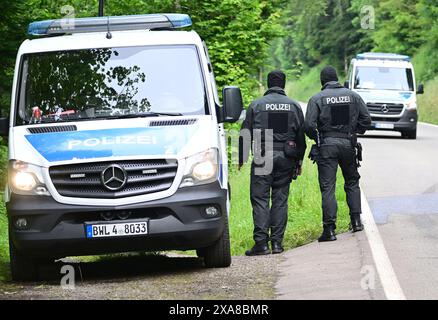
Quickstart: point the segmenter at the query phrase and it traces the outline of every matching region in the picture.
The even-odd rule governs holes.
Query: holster
[[[283,148],[286,157],[296,159],[298,158],[298,148],[296,143],[294,142],[296,141],[289,140],[285,142]]]
[[[357,166],[360,167],[361,167],[360,162],[363,161],[363,151],[362,144],[358,142],[356,144],[356,152]]]

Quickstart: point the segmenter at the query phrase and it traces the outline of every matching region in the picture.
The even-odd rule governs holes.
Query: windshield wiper
[[[174,113],[168,112],[170,113],[164,112],[147,112],[145,113],[131,114],[117,115],[113,115],[101,117],[97,117],[94,119],[119,119],[138,118],[152,117],[169,116],[183,116],[183,114],[181,113]]]

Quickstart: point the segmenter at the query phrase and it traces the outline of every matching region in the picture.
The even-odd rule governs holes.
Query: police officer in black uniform
[[[345,181],[345,190],[350,211],[351,225],[353,232],[363,231],[363,226],[360,219],[361,209],[361,193],[359,185],[360,176],[358,172],[359,160],[361,160],[361,146],[357,142],[357,133],[363,134],[371,126],[371,118],[365,103],[359,95],[339,84],[336,70],[330,66],[326,66],[321,73],[322,91],[311,98],[308,104],[305,122],[305,131],[309,137],[318,143],[312,147],[310,157],[318,163],[319,181],[322,197],[323,223],[324,230],[319,240],[320,242],[337,240],[335,234],[337,214],[337,203],[335,194],[337,166],[340,165]]]
[[[255,246],[245,254],[249,256],[271,254],[268,244],[270,239],[273,255],[284,252],[282,244],[287,221],[288,209],[288,199],[291,180],[301,174],[301,167],[306,147],[304,128],[304,116],[300,106],[297,102],[288,98],[284,90],[286,79],[285,73],[278,71],[274,71],[268,74],[268,90],[263,97],[254,101],[249,107],[246,114],[246,118],[242,125],[241,136],[244,130],[250,133],[254,157],[251,169],[251,178],[250,195],[253,212]],[[241,143],[240,166],[248,159],[249,147],[244,152]]]

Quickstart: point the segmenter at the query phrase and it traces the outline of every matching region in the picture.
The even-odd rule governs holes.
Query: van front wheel
[[[38,276],[38,271],[39,265],[38,260],[30,258],[24,255],[18,251],[10,239],[9,238],[10,264],[11,276],[13,281],[33,281],[37,280]]]
[[[203,257],[206,268],[223,268],[231,266],[231,253],[229,232],[228,221],[226,217],[224,229],[220,238],[212,246],[198,250],[198,256]]]
[[[409,131],[403,132],[402,133],[402,137],[405,138],[415,140],[417,137],[417,129]]]

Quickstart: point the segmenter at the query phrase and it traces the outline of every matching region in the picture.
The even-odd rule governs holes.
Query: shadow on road
[[[195,257],[170,257],[163,255],[156,254],[152,255],[132,255],[98,258],[98,261],[88,262],[69,261],[67,260],[59,261],[50,265],[45,265],[40,268],[39,273],[39,277],[41,281],[52,282],[59,281],[63,275],[61,273],[61,268],[65,265],[70,265],[74,267],[76,278],[83,281],[106,280],[110,280],[113,282],[122,281],[132,277],[153,277],[159,275],[174,275],[195,272],[204,269],[202,259]]]

